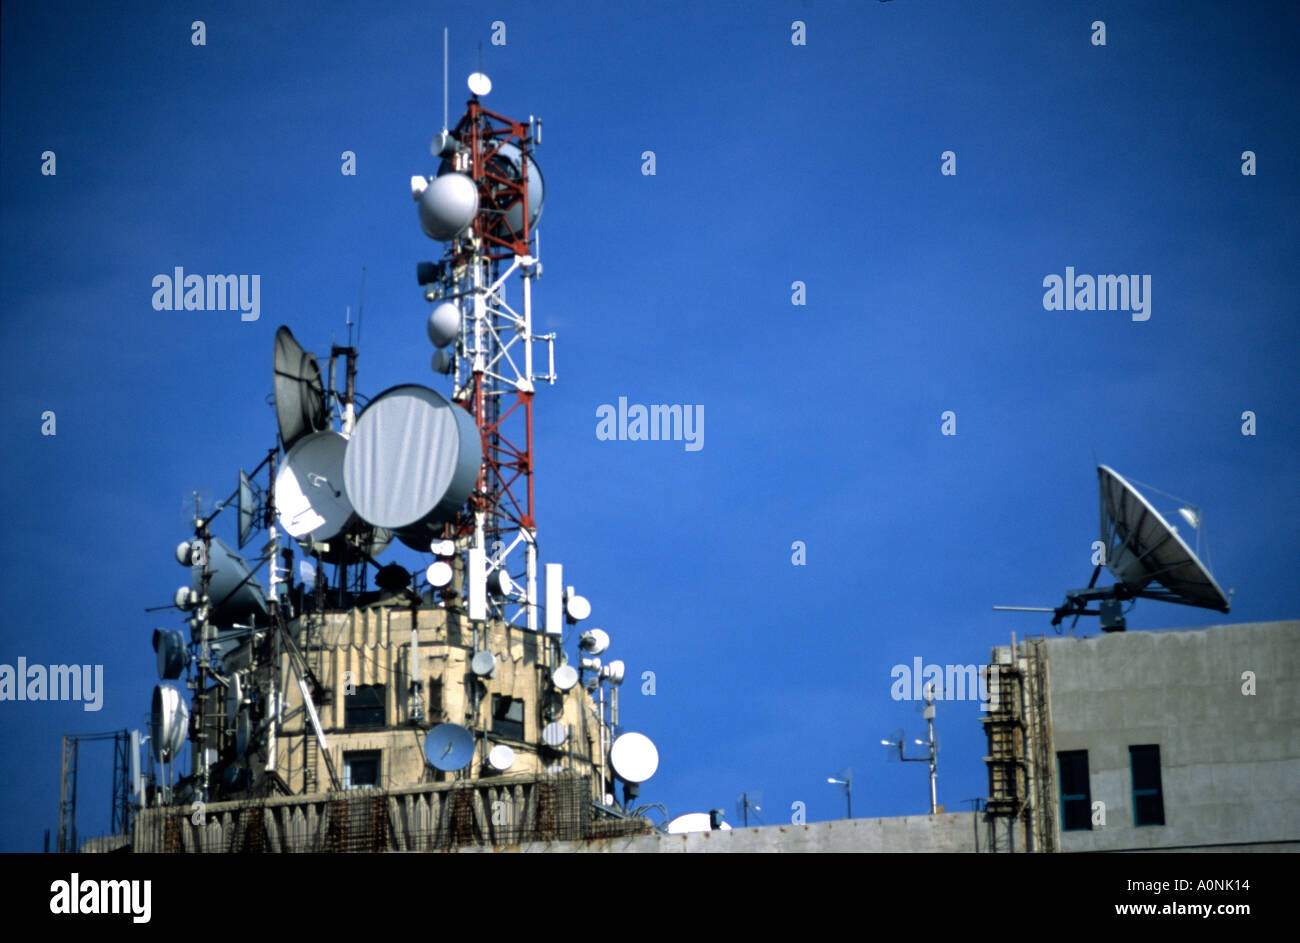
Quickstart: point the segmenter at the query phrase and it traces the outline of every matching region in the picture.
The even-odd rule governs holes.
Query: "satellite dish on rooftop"
[[[169,763],[175,760],[184,744],[188,730],[189,711],[178,689],[168,685],[156,685],[153,693],[151,707],[151,744],[154,757],[159,763]]]
[[[560,722],[553,722],[548,724],[543,728],[542,735],[542,739],[544,744],[550,747],[558,749],[565,743],[568,738],[569,733],[568,726]]]
[[[237,548],[242,549],[256,524],[255,516],[258,509],[258,502],[251,481],[246,473],[241,469],[239,473],[239,479],[237,491]]]
[[[443,771],[455,771],[463,768],[471,762],[476,747],[473,735],[466,727],[451,723],[442,723],[430,730],[425,737],[425,754],[429,762],[436,768]]]
[[[275,335],[273,351],[273,383],[275,408],[281,441],[286,451],[304,435],[329,428],[329,419],[320,369],[314,355],[304,351],[294,338],[288,327],[282,325]]]
[[[263,623],[269,618],[269,610],[264,593],[244,560],[219,538],[211,538],[209,552],[209,597],[212,604],[208,619],[214,627],[229,628],[236,624]],[[197,591],[201,585],[202,567],[194,566],[191,571],[193,588]]]
[[[471,226],[479,210],[479,199],[478,190],[473,180],[464,174],[450,171],[432,179],[417,195],[419,220],[424,233],[431,239],[444,242],[457,238]]]
[[[640,783],[652,777],[657,769],[659,759],[657,749],[649,738],[642,734],[633,732],[624,734],[615,739],[610,749],[610,760],[616,774],[625,782]]]
[[[424,551],[440,532],[439,525],[455,517],[472,491],[477,480],[482,453],[481,437],[470,414],[431,389],[416,385],[403,385],[391,388],[373,399],[359,416],[344,457],[344,483],[347,496],[358,514],[370,524],[393,531],[410,548]]]
[[[509,769],[513,764],[515,757],[513,749],[505,744],[496,744],[488,753],[488,763],[490,767],[499,772],[503,772]]]
[[[668,823],[668,834],[684,834],[713,831],[711,813],[704,812],[682,814]],[[724,821],[717,830],[732,830],[732,826]]]
[[[189,655],[182,631],[160,628],[154,630],[152,642],[157,656],[158,673],[161,680],[178,680],[189,662]]]
[[[1098,466],[1102,542],[1106,567],[1119,581],[1110,587],[1095,586],[1103,565],[1096,565],[1087,588],[1067,591],[1064,603],[1054,609],[1043,607],[995,606],[998,610],[1052,612],[1054,627],[1072,615],[1076,624],[1081,615],[1098,615],[1103,631],[1123,631],[1126,626],[1122,602],[1143,597],[1228,613],[1231,604],[1208,569],[1177,531],[1132,484],[1108,466]],[[1202,522],[1198,510],[1186,507],[1181,517],[1195,528]],[[1097,609],[1087,608],[1095,600]]]
[[[290,536],[324,542],[338,535],[356,520],[355,512],[345,492],[343,464],[348,442],[343,436],[330,430],[305,435],[291,447],[275,480],[274,495],[277,518]]]
[[[559,691],[566,691],[574,687],[577,683],[579,679],[577,670],[570,665],[565,664],[556,668],[552,673],[551,682]]]
[[[1133,594],[1223,612],[1230,611],[1229,600],[1205,566],[1183,539],[1137,489],[1111,468],[1099,465],[1102,537],[1106,550],[1107,567]]]

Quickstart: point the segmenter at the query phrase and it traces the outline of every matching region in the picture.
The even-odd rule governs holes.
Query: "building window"
[[[381,727],[385,726],[384,695],[384,685],[357,685],[353,693],[345,696],[345,728]]]
[[[524,700],[493,694],[492,707],[493,721],[492,732],[505,738],[519,740],[524,739]]]
[[[1158,745],[1130,746],[1131,769],[1134,815],[1135,826],[1165,825],[1159,750]]]
[[[1087,751],[1066,751],[1058,753],[1058,776],[1062,807],[1062,831],[1091,830],[1091,802]]]
[[[342,784],[344,789],[356,789],[380,786],[380,751],[345,752],[343,758],[343,777]]]

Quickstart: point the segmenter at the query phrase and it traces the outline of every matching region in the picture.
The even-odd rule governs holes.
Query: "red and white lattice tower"
[[[435,135],[431,151],[443,160],[436,176],[411,181],[426,234],[448,245],[441,261],[420,266],[420,281],[433,305],[428,331],[435,345],[451,347],[434,354],[433,369],[453,377],[452,401],[471,413],[482,437],[482,459],[477,484],[465,510],[445,531],[459,548],[471,551],[470,567],[483,565],[490,588],[487,603],[501,618],[534,631],[539,629],[536,528],[533,481],[533,400],[536,382],[554,383],[554,334],[533,334],[532,283],[541,273],[535,228],[542,208],[542,177],[531,154],[539,139],[540,121],[519,122],[486,109],[478,99],[491,85],[476,73],[466,111],[454,128]],[[535,371],[534,344],[544,344],[545,373]],[[519,286],[511,298],[510,285]]]

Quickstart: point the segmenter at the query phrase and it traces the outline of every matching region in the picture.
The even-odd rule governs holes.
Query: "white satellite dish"
[[[659,759],[657,750],[652,741],[643,734],[633,732],[620,735],[613,743],[610,750],[610,760],[616,774],[626,782],[639,783],[651,778],[657,770]]]
[[[501,772],[508,770],[513,764],[515,756],[513,750],[508,745],[502,744],[497,744],[489,751],[488,758],[489,765],[494,769]]]
[[[430,551],[436,556],[447,558],[453,557],[456,552],[454,541],[447,539],[437,539],[430,542]]]
[[[496,658],[491,652],[484,650],[476,651],[471,660],[471,671],[476,675],[480,677],[490,677],[496,668]]]
[[[548,746],[554,748],[559,748],[566,742],[569,734],[569,730],[566,724],[559,722],[552,722],[544,727],[542,733],[542,740]]]
[[[672,820],[668,826],[668,834],[682,834],[713,831],[710,813],[702,812],[684,814]],[[723,821],[718,830],[731,830],[732,826]]]
[[[156,685],[153,693],[151,709],[151,741],[154,758],[161,763],[169,763],[175,760],[183,746],[188,732],[189,710],[179,691],[168,685]]]
[[[428,336],[435,347],[442,348],[454,341],[458,335],[461,321],[461,311],[459,306],[453,302],[445,301],[437,305],[430,313],[426,326]]]
[[[461,173],[448,172],[431,180],[418,196],[418,214],[422,229],[428,237],[437,241],[449,241],[458,237],[471,226],[479,209],[479,199],[477,187],[471,178]]]
[[[566,664],[560,666],[553,671],[551,680],[553,685],[560,691],[568,691],[577,684],[579,679],[577,670],[570,665]]]
[[[572,624],[587,619],[591,614],[591,605],[585,597],[570,592],[566,595],[565,608],[567,619]]]
[[[473,95],[481,97],[488,95],[491,91],[492,87],[491,79],[485,74],[480,72],[476,72],[468,75],[467,84],[469,89]]]
[[[1101,465],[1098,469],[1101,497],[1102,535],[1107,551],[1107,566],[1131,594],[1226,612],[1230,609],[1228,599],[1213,577],[1187,544],[1134,486],[1109,467]],[[1148,589],[1156,582],[1164,589]]]
[[[344,460],[348,442],[343,436],[330,430],[309,434],[301,438],[289,449],[284,463],[276,476],[274,490],[274,500],[278,519],[289,535],[295,538],[327,541],[341,533],[357,519],[344,487]]]
[[[445,561],[439,560],[430,565],[426,571],[426,578],[430,585],[439,588],[449,585],[453,577],[453,571],[451,565]]]
[[[610,638],[606,632],[598,628],[589,630],[583,633],[580,639],[580,648],[592,655],[600,655],[609,648]]]

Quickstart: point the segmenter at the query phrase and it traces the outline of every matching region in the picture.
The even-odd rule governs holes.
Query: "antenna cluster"
[[[411,179],[420,227],[443,248],[439,258],[417,265],[417,282],[431,308],[425,323],[435,379],[450,378],[447,393],[416,383],[399,384],[366,399],[356,393],[358,349],[350,345],[331,347],[327,369],[282,326],[273,337],[272,378],[277,441],[251,473],[240,470],[237,490],[208,516],[196,507],[192,536],[176,547],[176,561],[191,572],[172,600],[190,629],[159,628],[152,634],[160,681],[153,694],[150,741],[163,776],[153,795],[163,804],[285,789],[283,757],[297,754],[303,790],[310,787],[317,757],[333,790],[376,784],[375,759],[351,757],[330,744],[338,729],[392,716],[379,688],[344,681],[321,653],[370,606],[410,615],[409,639],[392,669],[401,679],[400,723],[415,725],[426,763],[415,776],[471,778],[517,772],[522,754],[548,772],[589,769],[598,805],[617,806],[611,784],[621,780],[627,804],[658,768],[658,751],[644,734],[619,730],[618,693],[627,669],[621,660],[601,660],[611,641],[601,628],[581,631],[577,666],[567,663],[565,630],[590,619],[593,606],[566,581],[560,563],[540,564],[533,498],[533,397],[537,383],[554,383],[554,335],[533,332],[532,289],[542,272],[535,241],[545,186],[532,150],[540,138],[540,120],[515,121],[482,107],[492,82],[478,71],[468,81],[471,97],[459,122],[435,135],[430,149],[440,162],[435,174]],[[238,551],[214,535],[214,518],[234,503]],[[425,556],[414,569],[379,559],[398,544]],[[173,787],[173,767],[188,739],[193,772]],[[268,540],[250,563],[238,553],[262,529]],[[527,720],[520,695],[536,690],[538,722]],[[292,750],[279,741],[299,737]]]

